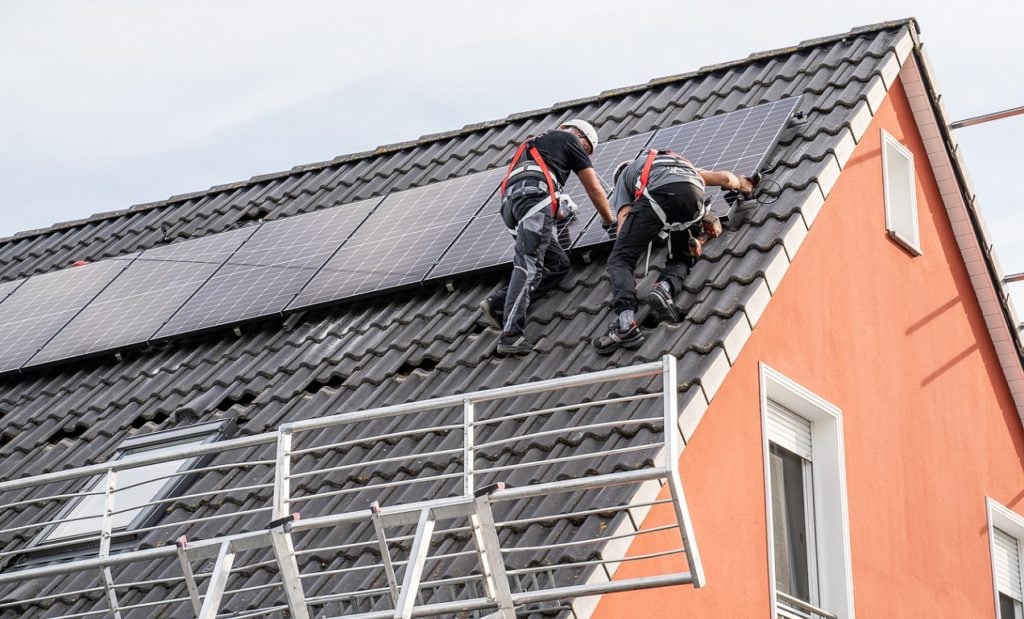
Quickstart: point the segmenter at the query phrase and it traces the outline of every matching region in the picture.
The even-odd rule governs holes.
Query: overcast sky
[[[670,75],[882,21],[917,16],[950,121],[1024,105],[1024,30],[1020,0],[963,2],[848,1],[844,2],[716,2],[615,0],[486,2],[428,1],[325,2],[92,0],[86,1],[0,0],[0,236],[168,197],[487,120]],[[1024,229],[1019,218],[1021,162],[1017,148],[1024,140],[1024,115],[956,132],[1005,272],[1024,272]],[[1018,309],[1024,305],[1024,284],[1014,288]]]

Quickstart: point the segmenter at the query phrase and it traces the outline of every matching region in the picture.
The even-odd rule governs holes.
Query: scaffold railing
[[[704,578],[678,468],[682,445],[678,425],[676,359],[668,355],[657,362],[285,423],[275,431],[147,453],[0,483],[0,613],[61,617],[247,617],[278,613],[299,619],[313,616],[373,619],[439,616],[514,618],[517,610],[564,608],[579,597],[669,585],[703,586]],[[186,460],[192,465],[124,485],[143,467]],[[170,482],[178,490],[137,503],[141,487]],[[82,514],[83,500],[103,507]],[[55,535],[73,525],[78,535]]]

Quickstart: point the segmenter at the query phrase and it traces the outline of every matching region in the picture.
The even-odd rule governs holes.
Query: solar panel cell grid
[[[359,230],[353,235],[297,297],[289,308],[305,307],[371,292],[420,282],[444,253],[496,188],[503,172],[499,170],[484,172],[406,191],[389,194],[381,205]]]
[[[153,248],[145,251],[139,256],[140,260],[152,261],[197,262],[221,265],[226,260],[252,235],[257,228],[254,226]]]
[[[595,170],[609,195],[612,191],[614,170],[621,161],[634,159],[645,147],[655,132],[649,132],[609,142],[599,148],[593,160]],[[589,207],[590,203],[578,179],[574,177],[566,186],[572,197],[581,207],[578,223],[573,226],[573,247],[581,247],[607,241],[608,237],[601,224],[601,220],[594,209]]]
[[[127,268],[30,360],[30,364],[35,365],[107,350],[111,348],[145,343],[160,327],[216,270],[218,265],[199,262],[176,262],[171,264],[160,261],[146,261],[139,258]]]
[[[24,364],[130,263],[126,261],[103,261],[82,266],[65,268],[61,270],[29,278],[0,305],[0,366],[0,372],[15,370]]]
[[[154,337],[161,338],[280,313],[337,249],[382,201],[377,198],[263,224],[234,254],[166,323]]]
[[[699,167],[711,170],[730,170],[740,174],[751,175],[761,167],[769,152],[773,149],[800,98],[789,98],[730,113],[659,130],[651,140],[650,148],[673,150],[688,158]],[[720,216],[728,215],[729,207],[722,197],[722,191],[716,187],[711,187],[706,194],[711,200],[711,210]]]

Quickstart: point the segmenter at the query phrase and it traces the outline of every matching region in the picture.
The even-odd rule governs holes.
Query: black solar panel
[[[688,123],[675,127],[658,130],[651,142],[650,148],[673,150],[687,158],[700,168],[711,170],[728,170],[749,176],[761,168],[767,156],[774,148],[799,100],[798,96]],[[711,199],[711,211],[720,216],[728,215],[729,207],[722,197],[722,191],[716,187],[710,187],[705,195]]]
[[[155,247],[144,252],[139,256],[139,260],[154,261],[194,262],[217,264],[223,264],[256,230],[258,226],[252,226],[163,246]]]
[[[94,300],[85,308],[30,360],[29,365],[33,365],[71,358],[119,347],[145,343],[160,327],[217,269],[217,264],[197,262],[178,262],[146,261],[139,258],[123,272]]]
[[[594,168],[606,189],[606,193],[610,195],[613,188],[613,174],[617,165],[624,160],[631,160],[645,147],[654,134],[653,131],[609,142],[600,146],[593,160]],[[580,247],[607,241],[608,237],[601,224],[601,219],[590,205],[589,201],[581,184],[575,176],[567,184],[566,189],[581,208],[577,222],[571,226],[573,243],[573,247]]]
[[[263,224],[230,258],[167,322],[153,337],[161,338],[281,313],[292,299],[342,244],[360,225],[382,200],[376,198],[307,214],[281,219]]]
[[[70,267],[57,271],[31,277],[22,284],[0,304],[0,372],[15,370],[21,367],[49,340],[125,268],[131,263],[126,260],[116,261],[104,261],[77,267]]]
[[[351,237],[299,294],[288,309],[311,306],[381,290],[420,282],[452,243],[500,182],[501,170],[492,170],[388,195],[379,207]]]
[[[22,279],[18,280],[0,283],[0,304],[21,285],[27,280]]]

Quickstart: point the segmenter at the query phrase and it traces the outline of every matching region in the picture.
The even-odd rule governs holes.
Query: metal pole
[[[231,547],[230,541],[224,541],[220,546],[219,554],[212,572],[205,599],[197,619],[216,619],[222,597],[226,587],[235,554]]]
[[[108,468],[106,476],[106,487],[104,508],[101,527],[99,557],[104,558],[109,556],[110,550],[113,512],[115,507],[114,495],[116,491],[116,482],[117,472]],[[115,619],[121,619],[118,601],[110,567],[105,565],[101,570],[105,592],[107,597],[109,608]]]
[[[289,507],[290,493],[290,466],[292,435],[290,431],[280,430],[278,436],[276,458],[273,505],[273,520],[284,518],[290,515]]]
[[[184,449],[162,451],[149,454],[145,453],[129,456],[112,463],[103,463],[7,481],[0,482],[0,492],[7,492],[13,490],[72,479],[83,478],[104,474],[111,468],[120,470],[207,454],[220,454],[232,449],[248,447],[274,442],[277,438],[276,431],[206,444],[190,446]]]
[[[950,129],[957,129],[965,127],[1014,116],[1020,114],[1024,114],[1024,106],[1013,108],[998,112],[977,116],[954,122],[949,125]]]
[[[388,582],[393,605],[398,605],[399,593],[397,580],[386,537],[386,532],[380,514],[380,504],[376,501],[371,504],[371,519],[376,532],[383,565]]]
[[[1024,281],[1024,273],[1017,273],[1019,274],[1014,274],[1004,277],[1003,282],[1006,283],[1012,283],[1017,282]]]
[[[490,502],[486,495],[475,499],[475,513],[470,516],[471,524],[474,530],[474,538],[481,561],[481,571],[484,576],[488,596],[495,600],[498,606],[498,612],[492,615],[496,619],[515,619],[516,615],[501,550],[500,541],[497,535],[496,527]]]
[[[428,507],[421,510],[418,524],[405,573],[399,599],[393,615],[394,619],[408,619],[412,617],[423,572],[435,523]]]
[[[470,497],[474,495],[475,489],[475,451],[474,447],[475,437],[475,408],[473,399],[466,398],[463,402],[464,410],[464,451],[463,458],[464,480],[464,495]]]
[[[692,524],[684,495],[679,468],[682,449],[680,445],[681,435],[678,429],[678,391],[676,358],[666,354],[662,359],[664,366],[663,375],[666,454],[666,465],[669,470],[669,485],[681,537],[695,588],[701,588],[706,582]]]
[[[184,577],[187,589],[193,608],[195,615],[199,616],[202,610],[202,605],[194,574],[186,552],[187,543],[187,538],[183,536],[177,540],[178,558]]]
[[[659,375],[661,368],[661,362],[650,362],[645,364],[629,366],[596,372],[486,390],[416,402],[389,406],[361,411],[292,422],[281,426],[282,430],[303,431],[323,428],[341,424],[359,422],[401,415],[407,413],[460,406],[468,398],[477,403],[534,394],[561,388],[569,388],[625,379]]]
[[[309,619],[309,615],[304,591],[296,559],[293,542],[290,532],[290,525],[286,523],[280,526],[273,527],[270,532],[273,551],[278,564],[290,613],[291,619]]]

